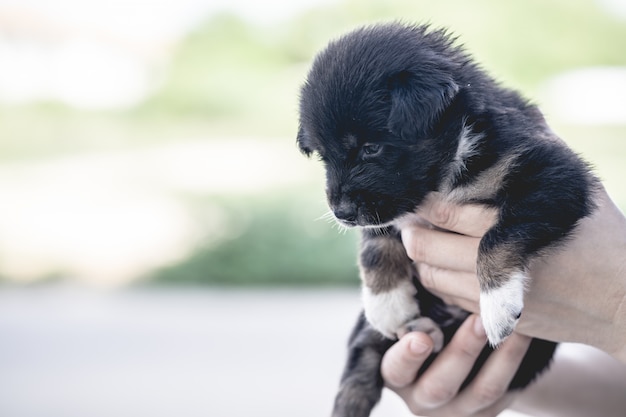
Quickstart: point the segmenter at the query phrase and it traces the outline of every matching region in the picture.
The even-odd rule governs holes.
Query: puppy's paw
[[[523,273],[516,273],[511,275],[508,280],[498,287],[481,292],[480,297],[480,312],[482,320],[490,345],[496,347],[502,342],[512,333],[520,318],[523,307],[524,285],[526,277]]]
[[[433,352],[439,352],[443,348],[444,340],[444,335],[440,327],[429,317],[419,317],[407,323],[398,335],[400,337],[409,332],[416,331],[428,334],[434,342]]]
[[[365,314],[366,318],[373,328],[389,339],[395,339],[398,331],[408,322],[420,314],[419,308],[417,303],[414,298],[416,291],[415,287],[408,281],[400,283],[397,287],[390,290],[382,292],[374,293],[366,286],[363,287],[362,295]]]

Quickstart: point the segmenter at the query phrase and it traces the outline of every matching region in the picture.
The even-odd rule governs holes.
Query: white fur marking
[[[523,308],[523,303],[524,289],[527,276],[521,272],[517,272],[512,274],[506,283],[499,287],[480,294],[480,310],[483,324],[489,341],[492,346],[497,346],[513,331],[519,319],[519,315]]]
[[[457,149],[446,178],[445,185],[449,190],[451,187],[452,181],[466,169],[466,164],[467,160],[478,152],[477,148],[480,141],[484,136],[484,133],[475,134],[471,132],[472,126],[468,126],[464,125],[459,136]]]
[[[403,326],[414,318],[419,314],[419,310],[418,305],[414,298],[416,293],[416,289],[410,281],[404,281],[390,291],[373,294],[369,288],[364,285],[362,289],[362,296],[366,319],[378,331],[386,337],[391,339],[395,339],[398,332],[402,330]]]
[[[466,160],[477,153],[478,142],[484,137],[484,133],[475,134],[471,132],[472,126],[464,126],[460,136],[456,154],[454,159],[457,165],[457,169],[460,173],[461,169],[465,169]]]

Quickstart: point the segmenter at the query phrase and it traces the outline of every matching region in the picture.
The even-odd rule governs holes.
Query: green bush
[[[322,204],[312,202],[311,198],[295,194],[290,196],[278,195],[262,198],[221,199],[217,203],[214,199],[206,204],[217,204],[224,215],[220,215],[220,230],[207,230],[202,243],[188,259],[155,272],[150,277],[153,282],[234,285],[265,285],[270,284],[307,285],[316,284],[339,285],[352,285],[358,283],[358,274],[356,266],[356,236],[354,232],[342,233],[326,222],[314,220],[325,210]],[[207,212],[216,213],[214,207]],[[203,203],[197,206],[201,211]]]
[[[163,87],[145,105],[143,110],[169,116],[200,117],[213,120],[235,120],[242,117],[259,122],[268,118],[273,122],[261,126],[264,133],[284,133],[278,126],[293,123],[286,115],[293,118],[298,88],[315,53],[331,39],[357,26],[382,21],[399,20],[407,22],[430,23],[435,27],[448,27],[489,71],[508,85],[532,94],[545,79],[566,70],[582,66],[599,65],[626,65],[626,59],[620,39],[626,38],[626,25],[603,11],[596,1],[588,0],[519,0],[507,1],[481,0],[466,1],[452,0],[416,0],[362,1],[350,0],[314,8],[290,20],[274,26],[254,25],[237,16],[224,14],[211,17],[199,25],[178,47],[169,66]]]

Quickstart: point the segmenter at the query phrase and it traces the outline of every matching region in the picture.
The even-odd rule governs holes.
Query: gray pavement
[[[344,343],[359,308],[358,290],[272,290],[242,291],[192,288],[186,289],[150,289],[102,292],[63,286],[0,288],[0,417],[73,417],[178,416],[243,417],[328,416],[344,357]],[[377,415],[407,415],[404,406],[393,397],[385,400]]]
[[[26,287],[0,287],[0,417],[291,417],[328,417],[345,356],[344,344],[360,307],[358,289],[332,290],[293,289],[237,290],[198,288],[152,288],[101,291],[51,284]],[[516,405],[517,411],[506,410],[499,417],[543,416],[594,417],[623,417],[626,406],[626,369],[603,353],[580,345],[564,345],[558,352],[559,357],[549,373],[527,391],[529,402]],[[405,406],[393,393],[385,391],[382,401],[371,417],[402,417],[410,415]]]

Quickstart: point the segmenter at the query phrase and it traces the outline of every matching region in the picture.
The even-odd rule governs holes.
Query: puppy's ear
[[[296,142],[301,152],[308,157],[313,153],[313,150],[310,145],[309,142],[308,136],[302,126],[300,126],[298,132],[296,140]]]
[[[388,123],[388,129],[406,139],[413,139],[428,135],[440,115],[451,102],[459,88],[450,75],[438,70],[434,70],[427,73],[415,74],[409,71],[402,71],[392,76],[388,81],[391,103],[391,108]]]

